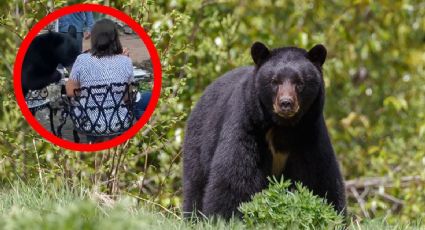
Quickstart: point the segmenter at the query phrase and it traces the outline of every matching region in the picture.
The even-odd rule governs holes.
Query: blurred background
[[[14,59],[22,39],[35,23],[54,9],[79,1],[58,1],[36,0],[16,1],[8,0],[0,2],[1,13],[0,22],[0,150],[0,186],[4,191],[19,182],[64,186],[77,190],[83,188],[109,197],[126,196],[141,201],[149,200],[179,215],[181,204],[181,153],[185,122],[190,111],[208,84],[230,69],[253,64],[248,51],[254,41],[261,41],[270,47],[295,46],[307,49],[318,43],[324,44],[328,51],[328,58],[324,65],[326,92],[325,116],[335,150],[346,181],[349,214],[359,219],[384,218],[390,222],[406,223],[425,218],[425,2],[420,0],[386,1],[305,1],[266,0],[252,1],[190,1],[186,0],[158,1],[131,0],[127,1],[96,1],[119,9],[127,13],[144,27],[157,47],[161,60],[163,72],[163,86],[159,103],[150,121],[135,137],[124,144],[108,151],[92,153],[73,152],[54,146],[31,129],[21,114],[14,96],[12,84]]]

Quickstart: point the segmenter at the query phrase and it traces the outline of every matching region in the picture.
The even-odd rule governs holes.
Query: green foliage
[[[98,193],[81,186],[72,188],[55,186],[45,187],[38,183],[30,184],[17,181],[12,184],[10,189],[0,190],[0,229],[11,230],[26,230],[65,229],[97,229],[106,230],[111,229],[115,230],[126,229],[151,229],[155,230],[170,229],[204,229],[208,230],[233,229],[237,230],[252,229],[259,229],[260,226],[249,226],[245,223],[236,219],[228,221],[200,219],[195,223],[184,220],[168,211],[164,213],[158,212],[158,204],[146,203],[139,203],[131,197],[123,196],[114,199],[106,194]],[[406,225],[398,224],[388,224],[386,220],[376,219],[361,222],[355,221],[348,224],[348,229],[358,230],[363,229],[424,229],[420,222]],[[260,229],[277,229],[272,225],[263,224]],[[312,226],[312,229],[322,229],[318,226]]]
[[[185,31],[178,30],[179,26],[187,23],[188,19],[185,15],[176,11],[162,14],[157,13],[149,15],[150,21],[144,21],[145,8],[149,6],[150,11],[159,11],[158,6],[150,4],[144,5],[138,0],[132,16],[144,26],[150,26],[147,30],[156,45],[163,64],[162,72],[163,82],[162,95],[152,118],[140,133],[126,143],[117,148],[93,154],[74,152],[62,149],[44,140],[30,128],[24,119],[15,101],[12,85],[12,72],[14,59],[21,40],[29,30],[32,24],[19,23],[28,20],[35,22],[52,10],[65,5],[64,1],[55,1],[53,7],[50,1],[44,0],[16,6],[13,2],[6,3],[4,19],[0,23],[0,34],[6,42],[0,45],[6,52],[1,54],[0,91],[0,98],[2,102],[0,112],[0,157],[4,160],[0,161],[0,187],[7,185],[6,181],[41,179],[43,184],[56,184],[65,183],[71,186],[80,184],[113,194],[123,192],[138,196],[143,199],[159,200],[165,206],[180,207],[180,197],[175,195],[180,185],[181,170],[178,164],[180,142],[176,141],[176,123],[185,119],[186,113],[181,106],[176,108],[176,103],[179,99],[185,80],[174,78],[175,72],[188,70],[190,67],[180,67],[166,62],[186,53],[187,47],[182,41]],[[16,28],[15,33],[10,33],[10,28]],[[173,22],[175,26],[170,26],[169,21]],[[179,41],[173,44],[173,40]],[[152,26],[154,21],[156,26]]]
[[[39,184],[27,184],[20,182],[12,185],[12,190],[4,190],[0,191],[1,200],[0,201],[0,229],[35,230],[52,230],[61,229],[66,230],[77,229],[122,230],[133,229],[154,229],[152,230],[173,229],[244,229],[242,221],[232,221],[232,223],[227,223],[223,221],[214,222],[204,221],[194,224],[184,221],[179,217],[169,213],[165,214],[161,213],[149,203],[138,204],[135,200],[130,197],[121,196],[119,200],[114,200],[109,196],[105,194],[100,194],[80,187],[81,190],[77,191],[66,187],[52,187],[44,188]]]
[[[242,212],[244,220],[249,227],[255,227],[273,224],[275,228],[284,229],[329,229],[338,227],[342,227],[343,221],[343,216],[338,214],[331,205],[327,204],[325,200],[315,195],[305,187],[298,183],[295,184],[295,191],[290,191],[291,181],[273,179],[269,179],[270,183],[269,188],[253,196],[252,201],[241,204],[239,210]]]

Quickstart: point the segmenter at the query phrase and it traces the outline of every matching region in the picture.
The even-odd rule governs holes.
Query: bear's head
[[[59,36],[54,40],[57,44],[56,48],[54,49],[55,55],[58,59],[58,62],[64,66],[65,67],[70,67],[75,61],[77,57],[80,53],[77,37],[77,35],[76,28],[72,25],[70,25],[68,29],[68,33],[66,34],[60,33],[56,33],[56,36]]]
[[[57,70],[58,64],[62,64],[62,66],[67,67],[71,66],[75,61],[77,57],[80,53],[76,29],[74,26],[69,26],[69,29],[67,33],[61,33],[49,31],[48,33],[43,33],[34,38],[29,47],[25,55],[22,67],[22,88],[25,95],[30,90],[35,90],[43,88],[51,83],[59,81],[62,76]]]
[[[326,59],[327,51],[323,45],[317,45],[308,51],[294,47],[287,47],[270,50],[262,43],[256,41],[251,48],[251,55],[256,66],[255,71],[256,90],[261,105],[274,122],[279,125],[295,125],[311,110],[316,110],[315,113],[322,112],[324,92],[323,87],[322,66]]]

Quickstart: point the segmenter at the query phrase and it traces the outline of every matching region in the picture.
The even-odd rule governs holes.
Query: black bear
[[[249,201],[252,195],[268,187],[268,176],[282,176],[288,180],[301,182],[315,194],[325,198],[339,212],[345,213],[345,195],[344,184],[328,133],[323,114],[325,93],[322,72],[322,66],[326,59],[327,51],[323,45],[317,45],[308,51],[294,47],[286,47],[270,50],[262,43],[256,41],[251,48],[251,53],[255,66],[243,67],[230,71],[209,86],[193,110],[187,122],[183,151],[184,156],[183,189],[184,200],[183,209],[186,216],[201,212],[207,216],[220,216],[228,220],[232,215],[241,216],[237,208],[241,202]]]
[[[36,36],[30,45],[25,55],[22,67],[22,89],[25,96],[29,90],[34,90],[41,89],[48,85],[61,79],[61,75],[57,70],[58,63],[66,67],[72,65],[75,61],[78,55],[80,54],[76,37],[76,29],[74,26],[70,26],[67,34],[49,31],[49,32]]]

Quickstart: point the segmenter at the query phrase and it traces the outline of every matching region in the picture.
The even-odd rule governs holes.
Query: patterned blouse
[[[70,79],[79,83],[80,87],[86,87],[102,85],[109,85],[113,83],[129,83],[134,81],[133,67],[131,59],[124,55],[107,56],[99,58],[93,56],[89,53],[85,53],[78,56],[72,68],[70,75]],[[118,113],[112,113],[114,111],[106,108],[116,106],[114,100],[110,94],[108,94],[106,99],[102,105],[105,109],[105,115],[102,115],[99,120],[99,111],[87,110],[86,111],[92,123],[96,123],[98,125],[94,128],[101,132],[106,129],[104,128],[108,126],[116,127],[118,120],[124,120],[128,112],[125,107],[120,107]],[[86,103],[84,96],[80,101],[81,105],[94,106],[97,104],[90,96],[87,103]],[[92,130],[92,129],[87,122],[86,127],[81,127],[85,130]],[[77,115],[80,112],[75,111]]]

